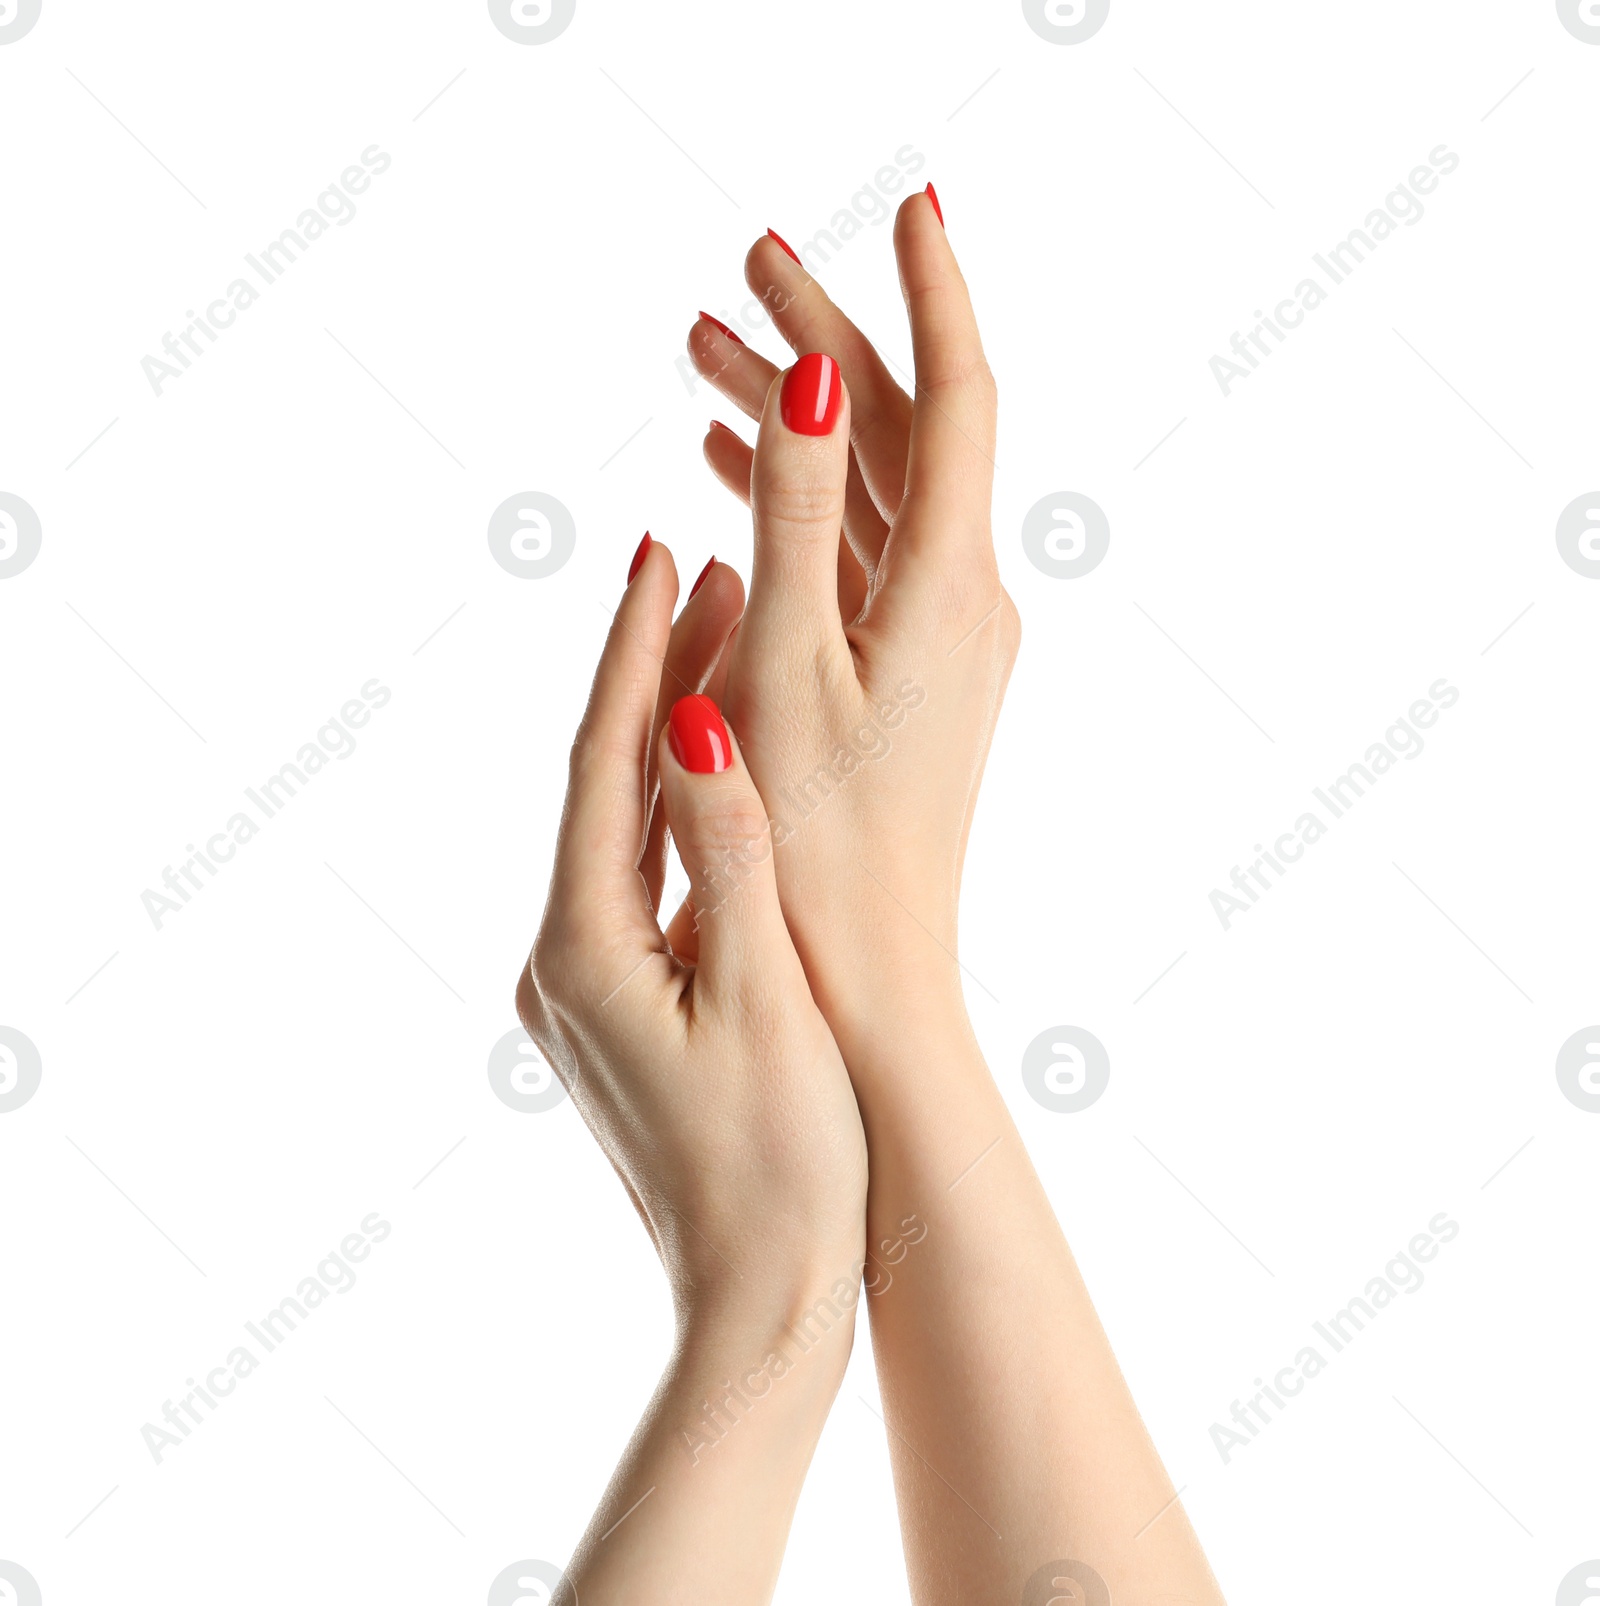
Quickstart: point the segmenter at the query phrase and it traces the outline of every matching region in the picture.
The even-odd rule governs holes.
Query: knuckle
[[[551,1014],[539,972],[537,948],[519,973],[515,991],[515,1005],[517,1016],[528,1036],[543,1050],[553,1037]]]
[[[574,736],[569,752],[568,767],[569,785],[574,787],[581,783],[588,766],[592,762],[594,750],[592,735],[585,725],[580,725]]]
[[[843,486],[826,470],[816,454],[808,453],[779,470],[762,475],[754,487],[754,504],[757,517],[777,526],[826,526],[835,530],[843,517]]]
[[[690,836],[695,855],[712,864],[731,862],[757,862],[767,856],[771,849],[769,821],[758,803],[742,792],[716,798],[696,816]]]
[[[919,382],[922,390],[933,394],[968,398],[987,407],[997,405],[997,386],[992,369],[981,350],[973,351],[955,340],[933,348],[926,362],[926,377]]]
[[[568,982],[570,945],[556,940],[547,928],[541,932],[535,943],[525,974],[532,992],[536,994],[540,1011],[547,1012],[547,1001],[560,996]]]
[[[1020,611],[1009,593],[1002,591],[1001,620],[1001,637],[1008,659],[1014,662],[1019,652],[1023,634],[1023,626]]]
[[[599,729],[586,717],[575,734],[569,753],[569,784],[574,788],[580,787],[598,766],[620,763],[631,763],[636,756],[630,745]]]

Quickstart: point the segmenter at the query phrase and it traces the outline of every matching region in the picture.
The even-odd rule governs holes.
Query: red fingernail
[[[700,319],[711,324],[725,336],[736,344],[742,346],[746,344],[734,330],[709,313],[702,310],[698,314]]]
[[[652,544],[652,538],[648,530],[636,550],[629,567],[627,580],[630,585],[642,565]]]
[[[930,182],[926,187],[925,192],[932,203],[941,224],[944,227],[944,218],[938,197],[934,185]]]
[[[780,246],[797,265],[802,265],[798,256],[785,240],[769,227],[768,236],[780,245]]]
[[[780,395],[780,410],[783,423],[793,432],[811,436],[825,436],[831,433],[838,416],[842,395],[841,377],[837,364],[828,355],[813,353],[802,356],[784,378]]]
[[[710,427],[714,429],[719,429],[730,432],[728,426],[720,421],[713,419],[710,423]]]
[[[701,587],[716,563],[715,555],[712,555],[693,584],[689,594],[691,600]]]
[[[726,728],[716,704],[708,697],[696,694],[682,698],[674,704],[669,719],[669,744],[674,757],[690,772],[698,774],[720,773],[730,767],[732,754]]]

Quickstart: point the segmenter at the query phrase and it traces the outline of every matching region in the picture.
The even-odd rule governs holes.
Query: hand
[[[761,426],[754,452],[727,428],[712,428],[705,453],[718,478],[752,503],[756,537],[751,602],[732,644],[724,698],[774,822],[782,904],[813,989],[859,1084],[874,1074],[873,1040],[893,1037],[900,1023],[961,1015],[956,956],[958,888],[973,805],[1020,634],[1019,615],[999,582],[990,528],[996,394],[965,287],[934,203],[921,194],[906,200],[896,220],[895,245],[915,349],[917,402],[909,400],[869,342],[774,239],[761,239],[748,255],[745,275],[787,340],[804,357],[785,374],[705,319],[695,325],[689,347],[699,370]]]
[[[989,521],[996,397],[965,289],[932,199],[915,195],[900,207],[894,239],[916,356],[916,402],[907,399],[868,342],[776,242],[764,239],[748,254],[746,276],[801,359],[784,374],[704,320],[689,341],[699,369],[761,425],[754,452],[726,429],[712,429],[705,452],[717,475],[752,503],[756,539],[751,601],[728,655],[725,698],[774,821],[778,883],[798,952],[854,1081],[870,1144],[869,1245],[888,1256],[897,1219],[915,1212],[928,1234],[870,1310],[914,1599],[928,1606],[1019,1597],[1045,1557],[1075,1557],[1100,1573],[1113,1599],[1222,1603],[1197,1541],[1142,1423],[1062,1234],[965,1018],[956,963],[958,886],[974,801],[1020,634],[1017,612],[999,584]]]
[[[736,577],[724,568],[690,601],[675,630],[670,623],[677,582],[670,553],[649,540],[616,613],[572,755],[570,784],[546,911],[516,994],[519,1015],[620,1176],[668,1270],[683,1336],[712,1324],[780,1328],[818,1291],[860,1276],[867,1163],[861,1123],[844,1065],[812,998],[779,909],[765,809],[713,702],[693,695],[716,661],[743,599]],[[671,953],[654,916],[660,865],[641,877],[648,793],[658,772],[664,813],[693,884],[731,878],[730,895]]]

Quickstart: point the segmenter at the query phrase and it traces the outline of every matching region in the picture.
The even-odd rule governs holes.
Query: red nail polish
[[[732,754],[726,728],[716,704],[708,697],[696,694],[682,698],[675,703],[669,717],[669,744],[674,756],[690,772],[698,774],[720,773],[730,767]]]
[[[934,185],[930,182],[926,187],[925,191],[933,206],[942,226],[944,226],[944,218],[938,197]]]
[[[636,550],[629,567],[627,581],[630,585],[642,565],[652,544],[652,538],[648,530]]]
[[[723,322],[706,311],[701,310],[698,315],[700,319],[711,324],[727,338],[738,345],[742,346],[746,344],[737,333]]]
[[[837,365],[828,355],[813,353],[802,356],[785,376],[780,393],[780,410],[783,424],[793,432],[811,436],[825,436],[831,433],[839,413],[842,396],[841,376]]]
[[[719,429],[730,432],[728,426],[720,421],[714,419],[709,422],[712,429]]]
[[[689,594],[690,601],[703,584],[717,562],[714,553],[706,564],[693,584]]]
[[[785,240],[769,227],[768,236],[778,244],[797,265],[802,265],[798,256]]]

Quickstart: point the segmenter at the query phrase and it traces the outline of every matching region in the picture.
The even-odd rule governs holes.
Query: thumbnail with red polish
[[[802,265],[798,256],[790,245],[770,227],[767,235],[776,242],[797,265]]]
[[[802,356],[785,376],[780,393],[780,410],[783,423],[793,432],[811,436],[825,436],[831,433],[837,420],[842,398],[842,386],[839,368],[832,358],[824,354],[813,353]]]
[[[692,585],[689,595],[691,600],[701,587],[717,562],[714,553],[704,567]]]
[[[728,769],[732,759],[731,746],[724,722],[715,702],[704,695],[695,694],[682,698],[675,703],[669,717],[669,744],[676,759],[690,772],[700,774],[719,773]]]
[[[734,330],[708,312],[701,310],[698,315],[700,319],[711,324],[728,339],[742,346],[746,344]]]
[[[629,567],[627,579],[630,584],[642,565],[652,544],[652,538],[648,530],[636,550]]]
[[[942,226],[944,226],[944,218],[942,210],[934,185],[930,182],[926,187],[925,191],[932,204]]]

